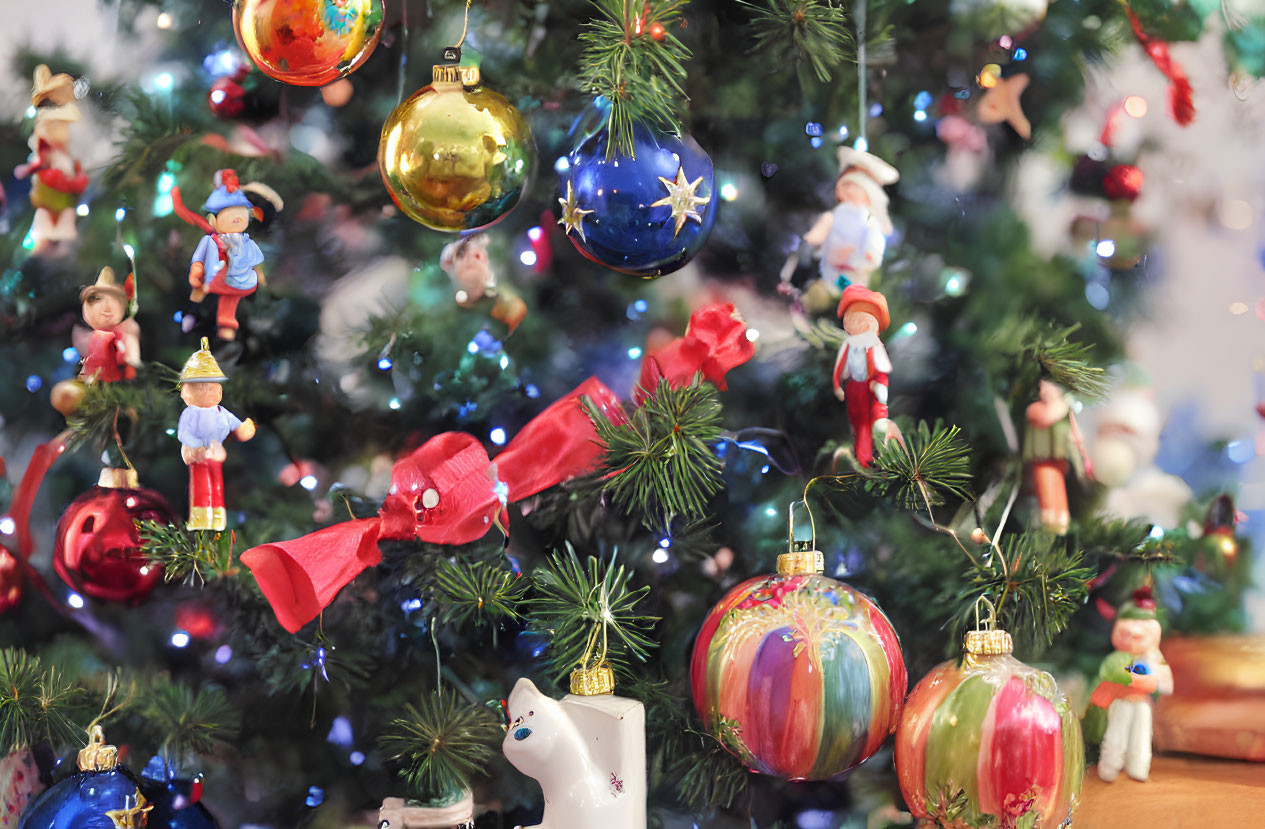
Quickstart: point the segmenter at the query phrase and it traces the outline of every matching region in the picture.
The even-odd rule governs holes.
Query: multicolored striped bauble
[[[1010,656],[1010,636],[1003,631],[993,630],[968,633],[967,653],[961,664],[952,661],[941,664],[920,681],[907,700],[896,738],[895,763],[900,787],[911,812],[929,825],[957,829],[1024,827],[1052,829],[1069,825],[1077,802],[1085,767],[1080,724],[1050,674],[1027,665]]]
[[[848,585],[813,572],[815,568],[790,565],[784,560],[808,554],[790,554],[779,558],[779,575],[753,578],[735,587],[708,614],[694,647],[691,669],[694,702],[706,725],[752,770],[792,780],[823,780],[838,777],[873,754],[897,724],[908,679],[898,639],[888,619],[873,601]]]

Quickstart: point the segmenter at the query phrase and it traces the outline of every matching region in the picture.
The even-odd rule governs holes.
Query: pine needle
[[[693,812],[701,812],[713,809],[730,809],[745,793],[752,776],[736,755],[725,748],[720,739],[710,734],[691,729],[687,731],[688,748],[675,767],[679,780],[677,791],[683,804]]]
[[[444,622],[460,625],[471,623],[478,627],[516,621],[521,617],[518,608],[530,587],[530,580],[486,562],[467,562],[460,559],[442,560],[436,568],[433,578],[443,610]]]
[[[86,691],[63,679],[54,667],[45,667],[39,658],[19,649],[0,650],[0,753],[6,754],[44,742],[55,743],[73,743],[83,732],[83,724],[88,719]]]
[[[897,501],[903,509],[916,510],[943,504],[945,494],[961,500],[969,500],[970,466],[970,449],[960,438],[960,428],[936,422],[934,430],[921,420],[916,431],[904,437],[904,445],[892,439],[886,442],[871,471],[874,490]]]
[[[606,661],[611,668],[631,677],[630,660],[645,661],[657,644],[648,634],[658,619],[638,612],[637,605],[649,592],[649,585],[633,589],[629,585],[631,576],[622,565],[602,562],[597,557],[588,557],[584,565],[568,543],[567,554],[550,556],[546,567],[537,569],[531,576],[537,595],[528,602],[529,629],[548,635],[551,641],[548,660],[554,676],[561,678],[582,665],[591,635],[604,624],[607,648]]]
[[[597,12],[595,18],[585,23],[579,38],[584,47],[580,60],[580,81],[582,89],[610,100],[606,157],[634,157],[634,129],[638,124],[675,134],[680,132],[680,112],[686,97],[683,84],[686,77],[685,62],[693,56],[671,30],[681,23],[681,12],[688,0],[592,0]],[[657,40],[649,34],[655,25],[662,26],[663,40]]]
[[[604,467],[611,471],[604,490],[619,509],[641,515],[644,526],[654,531],[667,532],[674,518],[679,516],[692,523],[706,518],[708,500],[722,489],[722,465],[713,448],[722,438],[721,408],[715,387],[697,377],[688,387],[674,388],[664,380],[624,423],[613,423],[586,400],[585,408],[606,448]]]
[[[168,757],[180,758],[190,754],[210,755],[218,745],[231,743],[240,731],[241,712],[222,690],[215,686],[203,686],[196,690],[171,680],[168,676],[161,675],[152,682],[147,692],[142,715],[154,725],[162,736],[164,751]]]
[[[136,430],[145,433],[164,430],[177,421],[179,414],[180,398],[172,393],[177,384],[178,372],[161,364],[147,364],[138,370],[137,377],[130,382],[99,382],[88,385],[80,402],[66,422],[73,433],[68,443],[71,447],[87,442],[103,445],[112,442],[116,425],[124,429],[129,421],[134,421]]]
[[[380,747],[391,753],[387,759],[404,764],[401,774],[424,799],[435,799],[467,789],[473,776],[485,774],[487,765],[504,733],[491,710],[464,702],[455,692],[440,688],[423,698],[419,705],[405,704],[403,716],[392,721],[387,732],[379,740]]]
[[[165,581],[170,582],[179,580],[191,585],[204,585],[208,579],[215,580],[235,575],[240,569],[234,564],[233,551],[234,534],[225,532],[191,532],[176,524],[164,524],[154,521],[142,521],[137,524],[143,551],[150,560],[163,565]]]
[[[770,67],[776,69],[808,65],[819,82],[830,83],[833,72],[842,62],[855,60],[855,42],[847,24],[847,15],[843,5],[832,0],[738,0],[739,4],[755,12],[749,24],[753,31],[756,44],[753,51],[764,54]]]

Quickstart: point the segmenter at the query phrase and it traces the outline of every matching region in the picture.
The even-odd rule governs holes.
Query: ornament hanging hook
[[[997,625],[996,608],[989,598],[985,595],[981,595],[977,599],[974,605],[975,627],[976,631],[984,630],[989,631],[995,630]],[[981,628],[980,609],[981,604],[987,605],[988,615],[983,621]]]
[[[470,8],[473,0],[466,0],[464,14],[463,28],[461,36],[455,47],[458,51],[463,44],[467,34]]]
[[[808,552],[816,549],[815,522],[809,505],[806,500],[799,500],[791,503],[788,508],[788,552]],[[800,536],[803,530],[807,525],[808,538],[797,537],[797,513],[799,517]]]

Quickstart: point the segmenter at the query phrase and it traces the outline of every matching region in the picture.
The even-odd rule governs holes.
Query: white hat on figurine
[[[899,173],[896,168],[874,155],[845,145],[840,145],[837,150],[840,176],[855,170],[863,172],[880,185],[888,185],[896,183],[899,179]]]

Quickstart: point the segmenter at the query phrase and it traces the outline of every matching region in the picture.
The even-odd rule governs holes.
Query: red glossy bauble
[[[242,115],[246,107],[246,91],[237,78],[229,75],[218,79],[214,82],[208,94],[208,105],[213,114],[220,118],[231,119]]]
[[[1103,189],[1108,198],[1114,200],[1121,199],[1133,202],[1140,196],[1145,177],[1141,170],[1133,165],[1119,164],[1110,168],[1103,177]]]
[[[105,488],[96,486],[79,496],[66,508],[57,527],[53,563],[58,574],[72,588],[95,599],[132,604],[142,601],[162,579],[162,567],[149,561],[143,553],[135,521],[146,520],[169,524],[176,518],[164,497],[148,488]]]
[[[16,556],[5,547],[0,546],[0,615],[17,606],[21,601],[24,591],[24,575],[21,565]]]

